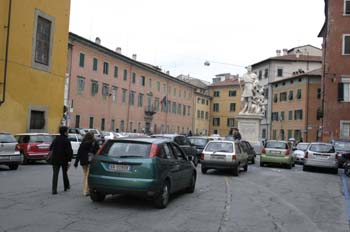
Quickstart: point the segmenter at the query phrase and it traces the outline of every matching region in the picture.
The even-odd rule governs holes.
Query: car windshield
[[[15,138],[13,138],[15,137],[9,134],[0,134],[0,143],[15,143],[17,142]]]
[[[309,144],[307,143],[299,143],[296,147],[297,150],[300,150],[305,151],[307,148]]]
[[[311,151],[323,153],[331,153],[335,152],[335,151],[334,147],[330,144],[312,144],[309,149]]]
[[[190,142],[195,145],[200,146],[205,146],[207,143],[207,139],[203,138],[189,138]]]
[[[268,143],[267,141],[266,148],[282,149],[288,149],[288,144],[287,144],[283,142],[273,141],[269,141]]]
[[[207,146],[205,150],[205,151],[214,152],[227,152],[232,153],[233,151],[233,147],[232,143],[226,142],[210,142]]]
[[[33,135],[31,136],[30,137],[30,142],[52,142],[53,140],[52,136],[48,135]]]
[[[112,157],[124,158],[131,157],[148,157],[151,145],[152,144],[144,143],[126,142],[122,142],[118,141],[120,142],[115,142],[110,145],[105,147],[107,148],[103,150],[101,154],[106,155]]]
[[[334,143],[335,149],[335,150],[348,151],[350,151],[350,141],[337,141]]]

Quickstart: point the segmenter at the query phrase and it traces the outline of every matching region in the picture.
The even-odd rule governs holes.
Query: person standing
[[[68,128],[65,126],[63,126],[59,128],[59,133],[60,135],[56,137],[50,146],[50,150],[52,151],[52,164],[53,168],[52,187],[52,194],[57,194],[57,187],[59,171],[62,166],[63,181],[64,185],[64,191],[66,191],[70,189],[70,185],[68,176],[67,172],[73,155],[73,152],[70,141],[68,139]]]
[[[97,153],[99,146],[97,142],[94,137],[94,133],[88,132],[84,137],[81,144],[80,145],[74,165],[75,168],[77,168],[79,162],[82,167],[83,171],[83,193],[85,196],[89,196],[88,177],[90,164],[89,157],[89,153],[93,154],[93,155]]]
[[[234,140],[241,140],[241,135],[238,128],[233,128],[233,136]]]

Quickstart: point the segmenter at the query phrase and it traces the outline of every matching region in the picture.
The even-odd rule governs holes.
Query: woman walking
[[[78,153],[73,167],[77,167],[80,160],[80,165],[82,166],[83,172],[83,193],[85,196],[89,196],[88,178],[90,162],[89,157],[96,154],[99,148],[99,146],[97,142],[94,137],[94,134],[90,132],[86,133],[80,146],[78,150]]]
[[[63,178],[64,186],[64,191],[66,191],[70,189],[70,185],[67,173],[73,153],[70,141],[69,141],[67,136],[68,134],[68,128],[64,126],[62,126],[59,130],[60,135],[55,138],[50,147],[50,149],[52,152],[52,164],[53,168],[52,189],[52,194],[57,194],[57,190],[58,176],[60,168],[62,167]]]

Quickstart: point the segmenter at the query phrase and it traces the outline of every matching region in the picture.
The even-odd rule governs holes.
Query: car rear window
[[[102,151],[101,155],[106,155],[106,156],[122,158],[133,157],[149,157],[149,155],[151,144],[147,143],[124,142],[122,142],[118,141],[113,143],[108,146],[107,145],[103,151]]]
[[[227,152],[232,153],[233,151],[233,147],[232,143],[224,142],[210,142],[207,146],[205,150],[205,151],[214,152]]]
[[[336,141],[334,144],[336,150],[349,151],[350,149],[350,141],[346,142],[347,141]]]
[[[189,139],[191,142],[192,143],[199,146],[205,146],[207,143],[207,139],[197,138],[189,138]]]
[[[273,142],[267,142],[266,147],[267,148],[282,149],[288,149],[288,144],[287,144],[283,142],[271,141]]]
[[[330,144],[329,145],[327,144],[312,144],[309,149],[310,151],[324,153],[331,153],[335,152],[334,146]]]
[[[9,134],[0,134],[0,143],[15,143],[17,142],[14,136],[13,136]]]
[[[48,135],[34,135],[30,136],[30,142],[39,142],[37,143],[44,142],[52,142],[53,140],[52,136]]]
[[[307,148],[309,144],[305,143],[303,144],[298,144],[296,147],[297,150],[304,150],[304,152]]]

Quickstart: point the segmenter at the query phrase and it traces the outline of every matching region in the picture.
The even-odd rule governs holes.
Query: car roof
[[[159,138],[141,137],[124,137],[120,138],[114,139],[108,141],[131,141],[138,142],[153,143],[157,144],[165,142],[169,142],[169,139],[163,138]]]
[[[48,133],[22,133],[18,134],[15,134],[20,136],[23,135],[51,135]]]
[[[225,140],[211,140],[207,143],[236,143],[239,141]]]
[[[325,145],[329,145],[334,146],[334,145],[330,143],[320,142],[313,142],[309,144],[312,145],[320,145],[318,144]]]
[[[288,141],[282,140],[268,140],[265,142],[279,142],[288,143]]]
[[[194,138],[197,139],[195,138],[202,139],[209,139],[209,137],[207,136],[188,136],[188,138]]]

